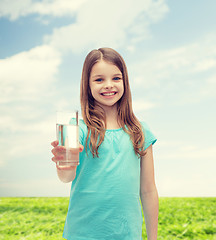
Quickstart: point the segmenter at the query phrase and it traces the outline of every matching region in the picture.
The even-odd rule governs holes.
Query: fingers
[[[53,162],[58,163],[56,162],[60,161],[64,160],[64,156],[60,155],[61,156],[54,156],[52,159]]]
[[[84,148],[85,147],[80,144],[79,143],[79,148],[67,148],[63,146],[59,146],[58,144],[59,144],[58,140],[54,141],[50,144],[54,147],[53,148],[51,151],[54,156],[53,156],[51,160],[56,163],[56,165],[57,169],[62,170],[71,170],[78,166],[79,164],[79,152],[82,152]],[[70,165],[66,165],[67,164],[68,160]],[[59,162],[60,164],[57,163]],[[65,165],[63,165],[64,163]]]
[[[79,153],[80,152],[82,152],[84,147],[81,144],[79,148],[67,148],[63,146],[58,146],[54,147],[51,151],[55,157],[56,156],[62,154],[66,154],[64,153],[75,155]]]
[[[58,146],[59,142],[60,141],[56,140],[54,141],[50,144],[54,147]]]
[[[62,146],[55,146],[51,151],[55,157],[56,155],[57,157],[57,155],[66,153],[66,148]]]
[[[61,146],[58,146],[59,142],[60,141],[56,140],[52,142],[51,145],[55,148],[51,150],[53,151],[51,151],[53,154],[58,152],[62,152],[66,151],[65,147]],[[79,145],[79,152],[82,152],[84,148],[84,146],[80,144]],[[75,148],[70,148],[70,151],[75,154],[76,152],[77,154],[77,149]]]

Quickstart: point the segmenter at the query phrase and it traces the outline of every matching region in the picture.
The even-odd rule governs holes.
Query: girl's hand
[[[54,147],[53,148],[51,152],[52,152],[54,156],[52,159],[52,161],[56,163],[56,166],[58,170],[71,170],[76,169],[77,165],[79,165],[79,160],[74,160],[74,155],[78,153],[78,152],[82,152],[84,148],[80,143],[79,145],[79,149],[75,149],[73,148],[67,149],[67,158],[73,162],[73,165],[71,166],[61,166],[57,165],[58,160],[59,161],[63,161],[66,160],[66,147],[62,146],[58,146],[59,143],[57,139],[56,141],[54,141],[50,144]]]

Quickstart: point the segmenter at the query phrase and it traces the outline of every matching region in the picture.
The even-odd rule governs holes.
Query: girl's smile
[[[114,97],[115,93],[116,94],[118,93],[114,91],[110,92],[104,92],[100,94],[106,98],[110,98]]]
[[[102,60],[98,62],[92,67],[92,68],[90,76],[89,83],[92,95],[95,100],[96,103],[100,105],[104,108],[109,107],[116,107],[116,104],[122,96],[124,92],[123,78],[121,72],[117,66],[111,63]]]

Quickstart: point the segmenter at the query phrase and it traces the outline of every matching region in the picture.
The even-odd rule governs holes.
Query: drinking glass
[[[64,146],[66,151],[66,159],[57,162],[58,167],[59,166],[74,166],[74,162],[78,162],[79,160],[79,130],[78,115],[78,111],[74,111],[70,112],[57,112],[56,129],[57,139],[59,142],[59,146]]]

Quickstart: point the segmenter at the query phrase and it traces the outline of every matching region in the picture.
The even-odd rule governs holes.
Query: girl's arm
[[[140,179],[140,196],[142,204],[143,211],[145,219],[146,228],[147,236],[148,240],[156,240],[157,238],[158,218],[159,204],[157,188],[156,189],[154,174],[154,165],[153,160],[152,145],[150,145],[146,150],[146,155],[141,158]]]
[[[60,166],[60,167],[56,164],[57,172],[57,174],[60,180],[65,183],[70,182],[74,180],[76,175],[76,170],[77,166],[79,163],[80,162],[76,161],[74,162],[74,166]],[[61,146],[58,146],[58,141],[55,141],[50,144],[54,147],[52,150],[52,152],[54,156],[52,159],[52,161],[56,163],[59,161],[61,161],[65,159],[66,158],[66,154],[65,147]],[[80,143],[79,152],[82,152],[83,148],[83,147]]]

